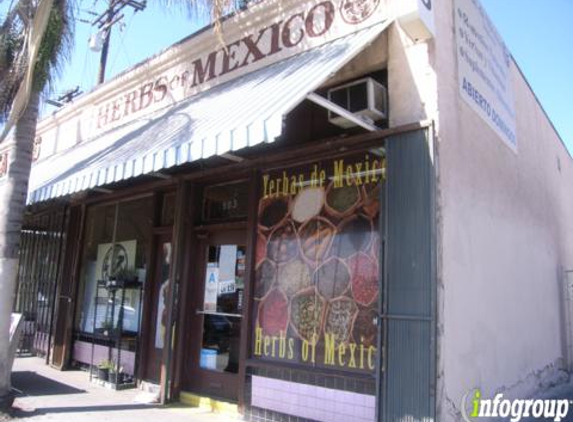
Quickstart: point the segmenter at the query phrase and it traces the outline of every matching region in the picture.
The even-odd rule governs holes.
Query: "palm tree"
[[[50,87],[62,64],[67,58],[73,44],[73,25],[71,0],[13,0],[13,6],[2,19],[0,30],[0,123],[5,123],[4,130],[0,135],[0,142],[5,140],[10,130],[14,128],[8,160],[8,174],[0,182],[0,410],[8,408],[12,403],[10,378],[11,368],[8,364],[9,347],[8,336],[16,283],[20,235],[25,207],[39,107],[40,95]],[[214,30],[222,44],[224,44],[220,23],[223,15],[244,7],[249,0],[160,0],[167,6],[175,6],[186,10],[190,18],[201,14],[206,10],[210,12],[214,26]],[[5,147],[0,143],[0,150]]]
[[[67,0],[18,0],[3,19],[0,29],[0,122],[5,123],[3,139],[13,126],[14,131],[8,153],[8,170],[0,185],[0,407],[7,408],[12,404],[10,378],[11,368],[8,364],[9,346],[8,337],[17,273],[20,234],[26,202],[28,183],[32,160],[32,152],[41,93],[49,87],[62,62],[67,56],[72,39],[72,26],[71,9]]]

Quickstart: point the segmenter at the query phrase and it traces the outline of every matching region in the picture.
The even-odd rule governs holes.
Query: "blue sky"
[[[542,2],[531,0],[481,0],[520,67],[569,150],[573,152],[573,121],[571,101],[573,97],[573,82],[570,77],[573,73],[573,48],[569,40],[571,24],[569,20],[573,18],[573,0],[546,0]],[[204,12],[199,19],[190,19],[183,11],[163,6],[156,0],[149,0],[147,9],[134,15],[129,9],[123,21],[125,25],[122,32],[117,24],[113,32],[106,76],[110,77],[157,53],[202,27],[208,22],[208,17]],[[88,38],[94,31],[91,25],[77,21],[76,26],[76,48],[69,65],[64,68],[60,82],[56,86],[56,93],[79,85],[86,92],[94,86],[97,75],[99,55],[88,50]],[[92,19],[85,10],[102,11],[107,0],[81,0],[80,9],[76,13],[77,17]]]
[[[187,15],[185,11],[160,5],[161,1],[149,0],[147,8],[141,12],[134,13],[132,8],[124,8],[125,16],[121,23],[115,25],[112,34],[106,72],[106,80],[126,69],[154,55],[206,25],[209,21],[208,16],[203,12],[198,18],[192,19]],[[56,87],[56,93],[80,86],[84,92],[90,90],[95,85],[99,66],[99,54],[88,49],[88,42],[91,35],[97,32],[95,27],[79,20],[93,20],[95,16],[89,15],[89,11],[100,13],[104,10],[108,0],[79,0],[79,7],[76,11],[76,25],[75,29],[76,39],[75,49],[67,65],[63,70],[60,80]]]
[[[570,152],[573,153],[573,108],[571,104],[573,97],[573,47],[571,43],[571,31],[573,15],[573,0],[546,0],[542,1],[526,0],[480,0],[488,13],[515,59]]]

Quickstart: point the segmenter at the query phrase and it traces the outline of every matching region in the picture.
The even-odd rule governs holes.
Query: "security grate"
[[[49,355],[54,309],[54,301],[56,290],[61,274],[60,270],[66,218],[66,207],[57,207],[41,213],[26,216],[21,235],[17,290],[14,306],[14,311],[24,314],[24,327],[18,351],[21,354],[32,354],[44,356]]]

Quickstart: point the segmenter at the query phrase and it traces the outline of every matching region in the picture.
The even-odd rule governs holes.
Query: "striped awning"
[[[212,88],[159,112],[139,118],[123,126],[40,161],[33,166],[29,184],[28,203],[35,203],[106,185],[180,165],[260,144],[273,142],[281,133],[283,116],[291,110],[374,40],[390,23],[383,23],[338,39]]]

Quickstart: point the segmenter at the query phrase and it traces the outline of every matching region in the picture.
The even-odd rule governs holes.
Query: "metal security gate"
[[[434,193],[435,174],[430,135],[426,129],[394,136],[387,139],[387,202],[385,278],[382,315],[386,347],[385,364],[379,392],[379,422],[434,422],[436,413],[436,371],[435,367],[436,351],[435,331],[436,305],[436,279]]]
[[[38,214],[26,215],[21,235],[17,291],[14,307],[14,311],[24,314],[24,329],[19,348],[19,354],[32,354],[49,357],[54,312],[55,295],[61,276],[61,264],[65,234],[65,228],[67,216],[67,207],[60,206]]]

